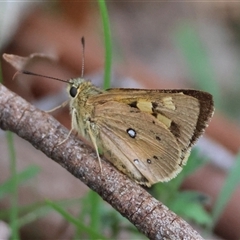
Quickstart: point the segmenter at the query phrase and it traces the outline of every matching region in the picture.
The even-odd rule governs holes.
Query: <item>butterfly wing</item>
[[[99,139],[98,144],[102,149],[105,155],[109,156],[109,160],[119,169],[127,174],[136,181],[149,186],[160,181],[167,181],[174,177],[177,173],[181,171],[181,152],[175,137],[164,124],[159,121],[156,121],[155,117],[138,109],[133,108],[126,104],[114,101],[108,101],[100,105],[99,103],[96,107],[93,120],[99,129]]]
[[[189,155],[191,147],[201,135],[205,129],[213,113],[213,100],[211,95],[205,92],[193,90],[150,90],[128,89],[109,89],[109,90],[99,95],[95,96],[90,100],[91,104],[97,103],[99,108],[104,107],[103,104],[107,102],[117,102],[125,104],[131,108],[128,113],[127,119],[129,119],[131,115],[131,111],[136,110],[143,112],[154,117],[154,121],[159,124],[163,124],[170,132],[177,142],[178,146],[181,150],[181,154],[180,158],[182,159],[181,165],[185,163]],[[113,103],[113,115],[117,115],[121,110],[120,114],[125,113],[121,104],[121,108],[115,108]],[[153,127],[153,123],[149,123],[149,128]],[[142,123],[140,127],[147,125]],[[119,116],[115,118],[121,118]],[[118,119],[113,119],[114,121]]]

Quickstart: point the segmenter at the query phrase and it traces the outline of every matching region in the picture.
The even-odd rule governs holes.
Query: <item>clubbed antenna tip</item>
[[[85,38],[83,36],[81,39],[82,46],[84,47],[85,45]]]

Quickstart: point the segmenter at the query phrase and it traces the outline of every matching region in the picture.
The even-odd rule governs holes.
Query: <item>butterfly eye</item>
[[[72,86],[73,87],[71,87],[69,92],[70,96],[74,98],[77,94],[77,88]]]

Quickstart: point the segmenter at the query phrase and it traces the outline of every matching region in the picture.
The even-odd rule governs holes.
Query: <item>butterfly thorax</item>
[[[72,124],[73,126],[81,135],[89,140],[89,132],[87,131],[89,122],[91,122],[91,118],[94,111],[94,105],[88,103],[89,98],[93,97],[92,96],[101,94],[103,91],[95,86],[89,81],[87,81],[82,78],[79,78],[75,79],[70,79],[68,88],[68,92],[71,98],[70,103],[70,111],[73,117],[72,120]]]

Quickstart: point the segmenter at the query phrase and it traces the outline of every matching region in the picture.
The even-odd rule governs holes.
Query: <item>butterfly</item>
[[[104,154],[109,161],[118,169],[127,175],[138,183],[149,187],[158,182],[168,181],[175,177],[182,169],[186,163],[192,147],[208,125],[214,111],[214,105],[212,95],[206,92],[187,89],[165,90],[128,89],[120,88],[115,88],[106,90],[102,90],[83,78],[83,66],[82,69],[82,76],[68,81],[46,76],[45,77],[69,83],[68,84],[68,91],[70,98],[69,102],[72,119],[72,128],[68,135],[69,136],[74,128],[79,134],[92,143],[96,151],[102,173],[100,156],[100,152]],[[11,55],[4,54],[4,58],[19,70],[26,65],[26,62],[39,55],[34,54],[27,58]],[[21,70],[21,73],[39,76],[43,75]],[[84,42],[82,38],[83,49],[84,47]],[[67,138],[59,144],[64,142]]]
[[[86,81],[82,78],[70,79],[68,90],[70,97],[70,110],[72,117],[72,129],[76,129],[83,137],[92,142],[100,162],[99,148],[107,158],[113,165],[138,183],[150,187],[153,183],[168,181],[173,178],[181,171],[187,160],[193,145],[202,134],[207,126],[210,119],[213,113],[213,99],[211,94],[205,92],[194,90],[152,90],[115,88],[106,90],[102,90],[93,85],[90,81]]]

